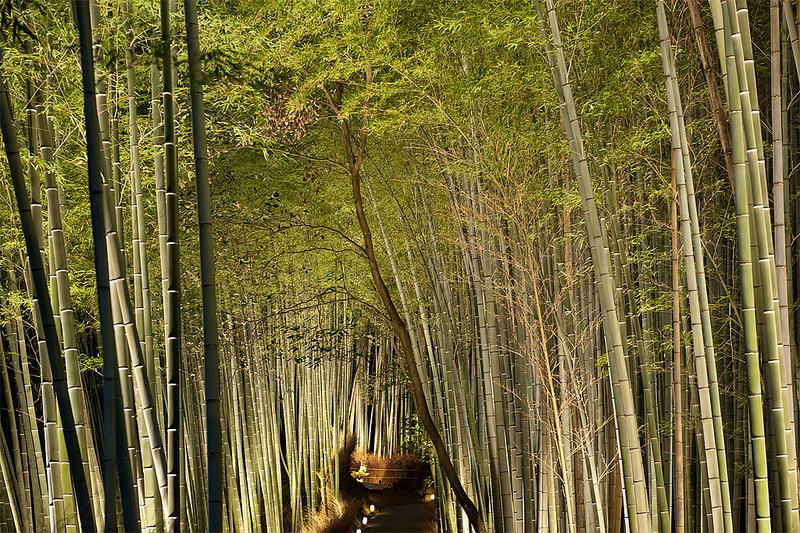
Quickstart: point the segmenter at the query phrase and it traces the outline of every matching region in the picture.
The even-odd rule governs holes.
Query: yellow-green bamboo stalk
[[[50,361],[53,374],[53,383],[64,428],[64,433],[80,519],[84,530],[92,531],[96,528],[79,446],[66,383],[66,377],[48,293],[45,273],[39,246],[36,241],[35,227],[27,191],[24,182],[24,174],[11,112],[11,108],[7,90],[4,83],[0,77],[0,125],[13,181],[16,200],[21,220],[36,295],[39,302],[44,333],[47,345],[47,355]]]
[[[588,166],[584,149],[562,47],[559,28],[553,2],[546,0],[546,6],[550,32],[547,42],[552,42],[552,48],[547,51],[555,86],[561,103],[563,125],[566,131],[586,221],[586,227],[596,274],[599,285],[598,289],[603,313],[609,366],[614,394],[613,399],[620,439],[624,452],[621,457],[625,474],[625,492],[632,515],[628,518],[631,531],[643,533],[651,530],[650,509],[645,482],[641,448],[638,437],[638,428],[632,391],[625,359],[617,309],[614,300],[617,282],[612,276],[607,245],[604,241]]]

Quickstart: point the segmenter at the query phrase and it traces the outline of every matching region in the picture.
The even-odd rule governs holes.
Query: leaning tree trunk
[[[460,505],[466,513],[473,528],[479,533],[486,533],[486,528],[478,509],[467,494],[449,457],[446,446],[428,408],[421,379],[414,356],[413,345],[408,328],[398,311],[380,272],[374,250],[371,231],[365,213],[361,191],[361,169],[366,151],[367,132],[365,101],[365,116],[359,140],[355,146],[351,140],[351,134],[347,120],[341,120],[340,127],[344,145],[358,223],[364,238],[363,251],[369,265],[373,283],[389,316],[390,323],[400,342],[409,377],[414,405],[426,431],[431,439],[439,461]],[[337,84],[336,98],[323,86],[330,107],[338,115],[340,111],[341,99],[341,85]],[[372,72],[369,63],[366,70],[367,84],[371,84]]]

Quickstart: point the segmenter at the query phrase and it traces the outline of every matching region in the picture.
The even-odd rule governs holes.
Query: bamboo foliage
[[[30,13],[32,35],[51,35],[4,51],[3,132],[18,214],[1,207],[0,327],[0,530],[290,531],[307,527],[310,515],[336,510],[350,480],[347,445],[385,455],[401,450],[426,426],[437,448],[432,470],[439,529],[554,532],[800,530],[797,469],[794,232],[797,226],[795,93],[799,52],[793,3],[770,1],[770,122],[761,122],[757,89],[766,79],[758,53],[767,35],[749,28],[768,13],[737,0],[689,6],[689,15],[660,0],[653,6],[551,2],[387,7],[278,3],[271,12],[245,1],[233,6],[162,1],[158,7],[100,1],[72,3],[77,32],[70,33],[43,13]],[[83,274],[89,259],[87,221],[72,178],[89,173],[94,279]],[[713,60],[701,35],[708,21],[714,26],[724,98],[718,98]],[[69,79],[82,66],[85,110],[76,114]],[[187,222],[195,210],[186,176],[196,182],[198,225]],[[25,120],[13,126],[12,101],[24,102]],[[177,246],[198,233],[201,251]],[[173,19],[186,18],[186,43]],[[89,366],[102,354],[102,377]],[[637,16],[648,23],[618,31]],[[187,151],[190,117],[194,165]],[[265,23],[248,26],[255,10]]]

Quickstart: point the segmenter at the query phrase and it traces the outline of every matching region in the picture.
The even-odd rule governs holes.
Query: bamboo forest
[[[579,533],[800,532],[800,367],[800,0],[7,0],[0,4],[0,532],[504,532]]]

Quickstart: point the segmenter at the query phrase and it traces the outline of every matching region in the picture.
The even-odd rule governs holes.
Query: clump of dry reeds
[[[341,467],[339,494],[336,498],[330,496],[327,508],[309,514],[304,523],[302,533],[313,533],[351,531],[360,518],[366,500],[367,490],[351,476],[349,472],[358,471],[363,464],[368,473],[363,480],[369,483],[380,484],[384,489],[411,493],[422,490],[425,479],[431,475],[430,465],[415,454],[396,454],[385,456],[369,453],[355,447],[355,439],[349,435],[338,455]]]
[[[398,453],[387,456],[383,456],[371,453],[367,453],[360,449],[355,449],[351,455],[350,462],[351,471],[357,471],[363,463],[368,473],[364,478],[364,482],[379,484],[385,489],[396,489],[412,491],[422,488],[425,478],[429,477],[431,472],[429,464],[421,459],[418,454]]]
[[[331,495],[326,499],[329,503],[327,507],[308,514],[301,531],[305,533],[315,533],[350,532],[360,518],[361,507],[364,501],[365,489],[349,475],[352,455],[354,453],[356,441],[354,435],[348,435],[345,439],[343,446],[339,451],[340,478],[339,494],[336,498]]]
[[[330,531],[333,524],[342,520],[348,507],[347,502],[339,497],[335,498],[331,497],[327,508],[314,513],[309,514],[305,521],[301,531],[304,533],[320,533]]]

